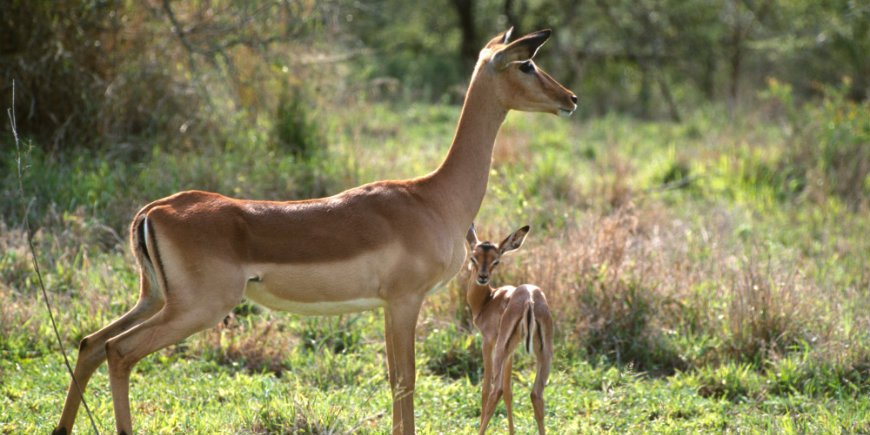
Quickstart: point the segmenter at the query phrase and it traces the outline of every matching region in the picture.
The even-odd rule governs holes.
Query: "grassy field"
[[[870,171],[870,108],[845,102],[835,93],[817,105],[797,107],[783,98],[769,98],[747,115],[730,115],[718,106],[698,109],[680,123],[646,122],[619,116],[568,121],[545,115],[511,114],[498,137],[488,192],[476,222],[481,236],[497,240],[522,224],[533,225],[525,247],[505,262],[498,283],[534,282],[546,291],[557,320],[556,357],[546,396],[546,424],[553,433],[666,432],[870,433]],[[416,176],[434,169],[448,150],[459,109],[454,106],[378,104],[325,112],[317,119],[315,153],[299,158],[271,141],[272,124],[259,122],[227,141],[206,149],[170,148],[157,143],[146,154],[133,156],[123,150],[45,155],[34,147],[24,154],[28,209],[39,228],[34,239],[68,352],[75,358],[78,340],[130,308],[137,297],[137,278],[125,240],[127,222],[141,204],[185,188],[209,189],[233,196],[284,199],[330,194],[370,180]],[[391,418],[381,312],[325,318],[307,318],[269,311],[246,303],[235,310],[225,323],[144,359],[133,373],[131,391],[134,425],[141,433],[386,433]],[[4,144],[0,237],[0,433],[48,432],[59,417],[68,380],[35,284],[20,218],[26,204],[17,197],[14,147]],[[471,327],[459,277],[425,303],[418,327],[416,413],[419,433],[467,433],[475,431],[479,415],[480,340]],[[518,354],[514,374],[515,408],[519,433],[530,433],[535,428],[528,393],[533,376],[530,356]],[[87,397],[102,431],[114,427],[105,365],[91,381]],[[502,405],[490,427],[493,434],[507,431]],[[87,417],[80,411],[77,428],[87,432]]]

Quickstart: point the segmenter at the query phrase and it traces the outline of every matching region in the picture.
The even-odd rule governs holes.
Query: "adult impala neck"
[[[434,185],[450,209],[446,211],[458,228],[458,235],[465,231],[478,211],[486,191],[494,143],[498,131],[506,116],[507,112],[496,99],[490,84],[479,77],[481,71],[476,71],[470,84],[462,110],[453,142],[447,156],[441,165],[431,176]]]

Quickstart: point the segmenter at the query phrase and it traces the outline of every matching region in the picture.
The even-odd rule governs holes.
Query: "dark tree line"
[[[854,0],[438,0],[423,2],[392,0],[287,0],[254,3],[244,0],[151,1],[137,2],[122,0],[45,2],[16,0],[0,3],[0,98],[10,102],[13,79],[16,84],[16,113],[23,134],[39,138],[40,144],[56,149],[66,144],[129,143],[159,135],[173,136],[184,131],[207,135],[225,123],[227,109],[250,114],[277,113],[288,95],[307,99],[303,89],[333,86],[332,96],[358,92],[383,97],[458,102],[479,48],[491,36],[513,25],[517,34],[547,27],[555,31],[541,55],[549,71],[581,95],[586,116],[616,111],[641,117],[680,120],[686,111],[706,102],[723,102],[734,111],[753,99],[769,77],[791,85],[797,97],[812,98],[828,86],[844,87],[853,101],[866,100],[870,83],[870,3]],[[383,83],[390,84],[387,94],[368,92]]]
[[[559,57],[553,72],[610,103],[596,103],[600,111],[627,110],[645,118],[660,115],[679,121],[681,107],[700,101],[724,100],[733,110],[743,98],[750,97],[763,86],[765,77],[774,77],[793,83],[802,96],[810,96],[819,92],[820,85],[840,85],[845,78],[852,100],[867,99],[870,71],[870,6],[864,2],[845,0],[827,2],[759,0],[607,0],[551,1],[505,0],[498,2],[457,0],[453,2],[462,36],[461,55],[466,65],[477,56],[469,47],[479,46],[485,36],[496,31],[499,22],[516,27],[520,32],[541,27],[552,27],[558,32],[554,47],[545,52],[549,58]],[[469,30],[469,17],[476,17],[484,31]]]

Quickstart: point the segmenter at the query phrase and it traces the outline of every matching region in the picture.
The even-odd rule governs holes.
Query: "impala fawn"
[[[503,393],[508,419],[510,433],[514,433],[511,384],[512,354],[521,341],[528,353],[534,353],[537,363],[537,373],[531,394],[539,434],[545,434],[543,420],[544,414],[543,391],[549,374],[553,353],[552,337],[553,333],[552,317],[544,294],[540,288],[531,284],[523,284],[517,287],[508,285],[494,289],[490,284],[492,273],[503,255],[521,247],[530,226],[524,226],[508,236],[499,244],[495,245],[488,241],[479,241],[473,223],[467,233],[470,255],[470,274],[466,297],[472,313],[475,326],[481,331],[483,342],[484,374],[483,383],[481,421],[479,434],[483,434]]]

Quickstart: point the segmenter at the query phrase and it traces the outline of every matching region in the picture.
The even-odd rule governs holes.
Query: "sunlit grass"
[[[788,433],[870,431],[870,294],[870,238],[870,215],[831,191],[794,192],[775,173],[791,143],[779,125],[750,116],[725,122],[722,109],[707,108],[689,116],[682,124],[645,122],[617,116],[569,121],[538,114],[511,114],[497,139],[488,193],[476,221],[487,237],[496,238],[524,223],[533,227],[524,249],[505,261],[502,283],[534,282],[544,288],[556,315],[556,357],[547,396],[547,425],[555,433],[740,431]],[[213,148],[169,150],[158,143],[144,159],[131,163],[112,155],[45,156],[36,151],[27,158],[27,189],[37,200],[30,209],[39,229],[34,240],[67,347],[74,360],[78,341],[130,308],[138,295],[137,275],[125,241],[127,220],[143,203],[185,188],[211,189],[233,196],[286,199],[333,193],[364,182],[421,175],[436,168],[449,147],[460,109],[452,106],[375,104],[336,110],[321,122],[323,152],[310,161],[287,155],[270,143],[268,122]],[[329,318],[302,318],[243,304],[227,322],[145,359],[134,371],[131,399],[135,427],[142,433],[294,433],[299,432],[384,433],[391,422],[381,312]],[[5,191],[0,200],[0,403],[0,433],[47,432],[59,416],[67,382],[34,281],[19,223],[22,203]],[[460,285],[456,281],[426,301],[418,328],[416,413],[420,433],[466,433],[475,431],[479,417],[480,342],[469,327]],[[528,396],[533,373],[526,355],[515,363],[515,411],[520,434],[535,428]],[[87,395],[104,431],[114,426],[105,366],[92,379]],[[495,433],[508,430],[501,407],[490,428]],[[4,151],[4,168],[13,168],[12,156]],[[82,431],[87,424],[82,413],[76,425]]]

